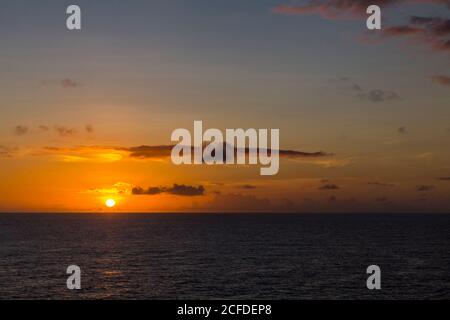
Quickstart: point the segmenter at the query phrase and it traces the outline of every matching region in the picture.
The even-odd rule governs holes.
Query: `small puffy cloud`
[[[16,125],[18,126],[14,127],[14,133],[19,136],[21,136],[25,135],[29,132],[29,128],[27,126],[21,125]]]
[[[50,128],[48,126],[44,125],[39,125],[38,128],[40,131],[46,132],[50,130]]]
[[[77,133],[77,130],[73,128],[69,128],[64,126],[55,126],[54,128],[55,132],[56,132],[62,137],[67,137],[72,136]]]
[[[64,88],[75,88],[80,86],[80,83],[68,78],[66,78],[60,81],[60,85]]]
[[[95,130],[93,126],[94,125],[89,124],[85,126],[85,129],[87,133],[93,133]]]
[[[340,187],[335,184],[326,184],[321,186],[317,189],[322,190],[335,190],[340,189],[338,188]]]
[[[408,133],[406,127],[402,126],[404,127],[399,127],[397,130],[398,133],[404,135],[402,134],[406,134]]]

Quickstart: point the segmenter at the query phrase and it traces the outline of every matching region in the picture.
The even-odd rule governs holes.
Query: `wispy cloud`
[[[342,83],[346,85],[353,93],[355,97],[360,99],[370,101],[368,102],[378,103],[390,101],[400,99],[399,95],[394,91],[390,90],[376,89],[364,89],[362,85],[358,84],[348,77],[344,76],[339,77],[330,79],[330,82],[338,83]]]
[[[305,3],[298,5],[281,5],[273,8],[272,11],[277,14],[294,15],[318,15],[324,19],[331,20],[339,20],[358,19],[366,15],[366,10],[370,5],[375,4],[381,7],[385,10],[390,7],[397,4],[418,4],[422,3],[427,4],[445,5],[450,6],[450,1],[446,0],[379,0],[375,2],[372,0],[310,0]]]
[[[135,187],[131,190],[133,195],[157,195],[162,193],[166,193],[174,195],[183,196],[201,196],[205,194],[205,188],[201,185],[197,187],[193,186],[186,185],[180,184],[175,184],[171,187],[150,187],[146,189],[139,187]]]
[[[17,151],[17,149],[16,148],[12,148],[5,146],[0,145],[0,158],[12,158]]]
[[[305,3],[307,4],[297,5],[283,5],[275,7],[272,11],[277,14],[296,15],[309,15],[313,14],[321,16],[324,19],[330,20],[347,19],[353,19],[362,17],[366,13],[366,9],[369,5],[374,4],[372,0],[311,0]],[[404,1],[401,0],[382,0],[375,3],[384,7]]]
[[[441,85],[450,87],[450,76],[442,75],[435,75],[431,77],[431,78],[433,82],[438,84]]]
[[[438,17],[411,16],[407,24],[387,27],[382,30],[381,37],[385,38],[402,37],[410,40],[410,44],[421,45],[427,47],[435,51],[450,53],[450,39],[447,38],[450,33],[450,19],[446,19]]]
[[[434,189],[434,186],[432,185],[419,185],[417,186],[416,187],[416,191],[419,192],[423,192],[430,191]]]
[[[87,193],[92,194],[107,195],[114,195],[131,194],[132,186],[130,183],[122,182],[118,182],[114,184],[114,185],[106,187],[96,188],[91,188],[84,192]]]
[[[368,182],[367,184],[372,186],[383,187],[395,187],[395,184],[390,183],[378,182]]]

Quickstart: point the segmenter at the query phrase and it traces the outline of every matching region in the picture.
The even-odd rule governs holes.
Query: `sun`
[[[116,204],[116,201],[112,199],[108,199],[105,201],[105,205],[109,208],[113,208]]]

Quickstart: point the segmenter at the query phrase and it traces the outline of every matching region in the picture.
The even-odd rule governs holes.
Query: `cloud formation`
[[[324,19],[332,20],[343,19],[350,19],[359,18],[365,14],[368,6],[375,4],[370,0],[309,0],[306,4],[300,5],[283,5],[273,8],[273,12],[278,14],[295,15],[308,15],[315,14],[320,16]],[[381,5],[384,7],[397,3],[402,2],[401,0],[384,0],[376,2],[377,5]]]
[[[133,195],[157,195],[162,193],[166,193],[174,195],[183,196],[201,196],[205,194],[205,188],[201,185],[197,187],[187,185],[179,184],[175,184],[171,187],[150,187],[146,189],[139,187],[135,187],[131,190]]]
[[[395,187],[395,184],[390,183],[376,182],[368,182],[367,184],[372,186],[385,187]]]
[[[433,185],[420,185],[416,186],[416,191],[419,192],[423,192],[430,191],[435,188],[434,187]]]
[[[435,51],[450,53],[450,39],[447,38],[450,34],[450,19],[446,19],[438,17],[411,16],[407,24],[392,26],[383,29],[381,35],[383,38],[402,37],[409,39],[412,44],[417,44],[425,46]]]
[[[90,133],[94,133],[95,129],[94,129],[93,125],[89,124],[85,126],[85,128],[86,132]]]
[[[60,85],[64,88],[76,88],[80,86],[80,83],[69,78],[66,78],[60,81]]]
[[[26,126],[21,125],[17,125],[14,129],[14,133],[19,136],[21,136],[25,135],[29,132],[29,128]]]
[[[435,75],[431,77],[431,78],[433,82],[441,85],[450,87],[450,76],[442,75]]]
[[[326,184],[321,186],[317,189],[322,190],[335,190],[340,189],[338,188],[340,187],[335,184]]]
[[[417,4],[424,3],[428,4],[445,5],[450,6],[450,0],[379,0],[375,2],[371,0],[310,0],[305,3],[307,4],[295,5],[281,5],[274,8],[271,11],[277,14],[294,15],[319,15],[322,19],[333,20],[358,19],[366,15],[366,10],[370,5],[375,4],[385,9],[397,4]]]
[[[399,95],[394,91],[390,90],[374,89],[370,89],[366,90],[359,84],[351,80],[349,77],[342,76],[329,80],[332,82],[345,84],[349,86],[350,90],[354,93],[355,97],[364,100],[375,103],[385,102],[400,99]]]
[[[305,4],[297,5],[283,5],[273,8],[271,11],[277,14],[292,15],[318,15],[322,18],[328,20],[337,20],[362,19],[367,16],[366,11],[367,7],[373,4],[380,6],[384,10],[397,4],[421,4],[436,5],[440,6],[444,5],[450,8],[450,0],[380,0],[375,3],[370,0],[309,0]],[[412,39],[414,44],[420,44],[428,47],[436,51],[450,52],[450,39],[446,38],[450,33],[450,20],[439,17],[435,17],[411,16],[407,24],[384,27],[381,33],[381,38],[400,37],[408,37]],[[371,33],[371,36],[379,37],[379,33]]]
[[[69,128],[64,126],[55,126],[54,129],[61,137],[65,137],[72,136],[77,133],[77,130],[73,128]]]
[[[256,186],[248,184],[244,184],[246,185],[241,185],[240,187],[241,189],[245,189],[249,190],[252,189],[256,189]]]
[[[0,145],[0,158],[11,158],[17,150],[18,149],[11,148],[4,146]]]
[[[42,124],[35,127],[30,127],[22,125],[18,125],[14,127],[14,133],[19,136],[25,135],[32,132],[38,132],[45,133],[50,131],[51,127],[47,125]],[[60,125],[55,125],[52,130],[57,134],[62,137],[67,137],[72,136],[78,133],[78,130],[75,128],[71,128],[66,126]],[[93,125],[88,124],[84,128],[85,131],[90,134],[95,132]]]
[[[161,158],[170,157],[173,145],[161,145],[155,146],[143,145],[141,146],[125,148],[126,147],[117,149],[129,152],[130,157],[135,158],[143,159],[156,158]],[[309,152],[290,150],[279,150],[280,157],[291,158],[314,158],[325,157],[331,155],[322,151],[314,152]],[[248,155],[251,152],[247,146],[244,153]],[[224,157],[226,157],[226,148],[224,144]],[[235,146],[234,150],[235,154],[237,152],[237,148]],[[191,149],[191,155],[194,151],[193,147]]]
[[[401,126],[403,127],[399,127],[397,130],[398,133],[403,135],[408,133],[407,129],[405,128],[407,127]]]

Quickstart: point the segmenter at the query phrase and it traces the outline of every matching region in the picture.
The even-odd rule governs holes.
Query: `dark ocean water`
[[[105,298],[122,299],[211,299],[215,298],[254,299],[450,299],[450,215],[362,215],[222,214],[25,214],[0,214],[0,298],[5,299],[56,299]],[[82,290],[72,291],[66,288],[66,267],[74,263],[82,268]],[[380,265],[382,289],[378,291],[366,289],[366,267],[372,264]]]

